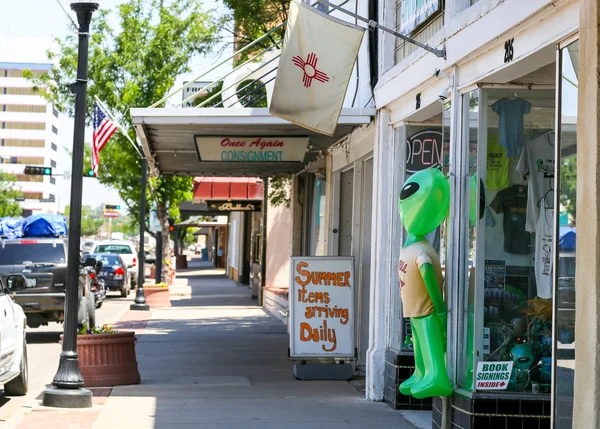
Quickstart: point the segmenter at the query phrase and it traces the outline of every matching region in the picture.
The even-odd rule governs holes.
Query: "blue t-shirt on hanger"
[[[503,98],[494,103],[491,107],[493,111],[497,113],[499,117],[499,142],[501,146],[505,148],[507,158],[517,158],[520,154],[520,150],[524,144],[524,115],[530,113],[531,104],[525,100],[520,98],[511,99]]]

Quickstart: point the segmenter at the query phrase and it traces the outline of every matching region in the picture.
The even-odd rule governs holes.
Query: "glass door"
[[[462,120],[459,159],[457,164],[459,168],[458,174],[461,194],[458,220],[460,233],[459,238],[458,284],[459,288],[458,295],[459,329],[456,383],[458,387],[472,391],[474,379],[474,367],[478,359],[476,351],[481,347],[482,339],[475,333],[478,332],[475,314],[477,267],[476,253],[477,243],[477,228],[480,218],[480,206],[479,202],[481,197],[478,177],[477,144],[479,138],[480,90],[478,89],[462,95]]]
[[[579,40],[558,49],[557,64],[560,78],[557,83],[557,119],[556,146],[557,172],[555,180],[556,191],[555,206],[560,208],[555,211],[555,233],[554,262],[555,266],[554,293],[554,308],[553,353],[554,357],[553,378],[553,427],[557,429],[572,429],[575,359],[575,320],[576,316],[575,299],[575,271],[576,259],[575,255],[577,176],[577,112],[578,88]]]

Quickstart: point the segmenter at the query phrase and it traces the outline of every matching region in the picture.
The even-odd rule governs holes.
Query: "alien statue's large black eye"
[[[419,189],[419,184],[415,182],[410,182],[404,186],[400,194],[400,200],[404,200],[408,198],[418,191]]]

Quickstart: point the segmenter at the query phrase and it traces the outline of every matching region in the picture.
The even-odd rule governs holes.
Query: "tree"
[[[212,12],[204,11],[200,0],[173,0],[167,3],[163,0],[129,0],[115,8],[119,24],[114,28],[109,25],[110,11],[100,10],[92,22],[93,29],[90,41],[87,116],[92,121],[95,95],[115,114],[121,115],[118,119],[132,140],[137,141],[129,113],[130,107],[147,107],[165,96],[179,75],[191,71],[189,65],[194,56],[208,52],[217,40],[217,23],[212,18]],[[139,213],[141,162],[137,154],[125,137],[117,131],[102,151],[98,177],[100,182],[117,190],[131,213]],[[74,99],[69,86],[75,81],[77,61],[77,35],[71,34],[63,40],[57,40],[57,51],[48,51],[48,57],[55,64],[50,71],[39,78],[29,75],[37,86],[49,88],[42,93],[61,111],[73,115]],[[191,199],[192,177],[168,177],[162,176],[149,178],[149,203],[153,200],[156,204],[158,216],[161,222],[163,237],[168,237],[168,216],[173,213],[177,218],[179,201]],[[168,240],[164,239],[163,259],[167,259],[170,252]],[[162,275],[165,280],[169,271],[166,266]]]
[[[262,36],[286,20],[288,16],[289,2],[277,0],[222,0],[232,11],[231,17],[234,24],[235,49],[238,50]],[[244,81],[237,87],[241,89],[238,95],[244,107],[267,107],[266,90],[261,84],[250,81]],[[289,207],[290,203],[289,190],[291,183],[290,177],[278,177],[269,179],[269,190],[268,197],[270,205]],[[267,38],[234,59],[234,65],[240,64],[258,52],[269,47],[283,39],[285,27],[283,26]]]
[[[224,4],[232,11],[231,18],[233,22],[233,32],[235,43],[235,49],[238,50],[262,36],[283,22],[287,20],[289,5],[289,1],[285,0],[223,0]],[[261,50],[269,47],[275,43],[283,40],[284,28],[283,26],[268,37],[247,51],[235,58],[235,65],[245,61],[255,53]]]
[[[96,216],[93,209],[89,206],[82,206],[81,229],[81,236],[96,236],[105,221],[103,219]],[[68,221],[69,218],[70,206],[65,206],[64,215]]]
[[[12,217],[21,216],[22,210],[18,202],[15,201],[16,198],[22,197],[22,194],[16,182],[16,176],[5,172],[0,172],[0,217]]]
[[[573,222],[576,222],[576,207],[577,185],[577,156],[575,155],[563,159],[561,162],[560,179],[560,188],[561,192],[560,197],[560,203],[565,207]]]

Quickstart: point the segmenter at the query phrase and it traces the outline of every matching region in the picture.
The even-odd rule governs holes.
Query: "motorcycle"
[[[98,277],[102,267],[101,261],[97,261],[93,266],[86,263],[86,271],[91,281],[91,289],[94,295],[95,308],[99,308],[102,306],[103,302],[106,297],[106,290],[105,286],[104,281]]]

